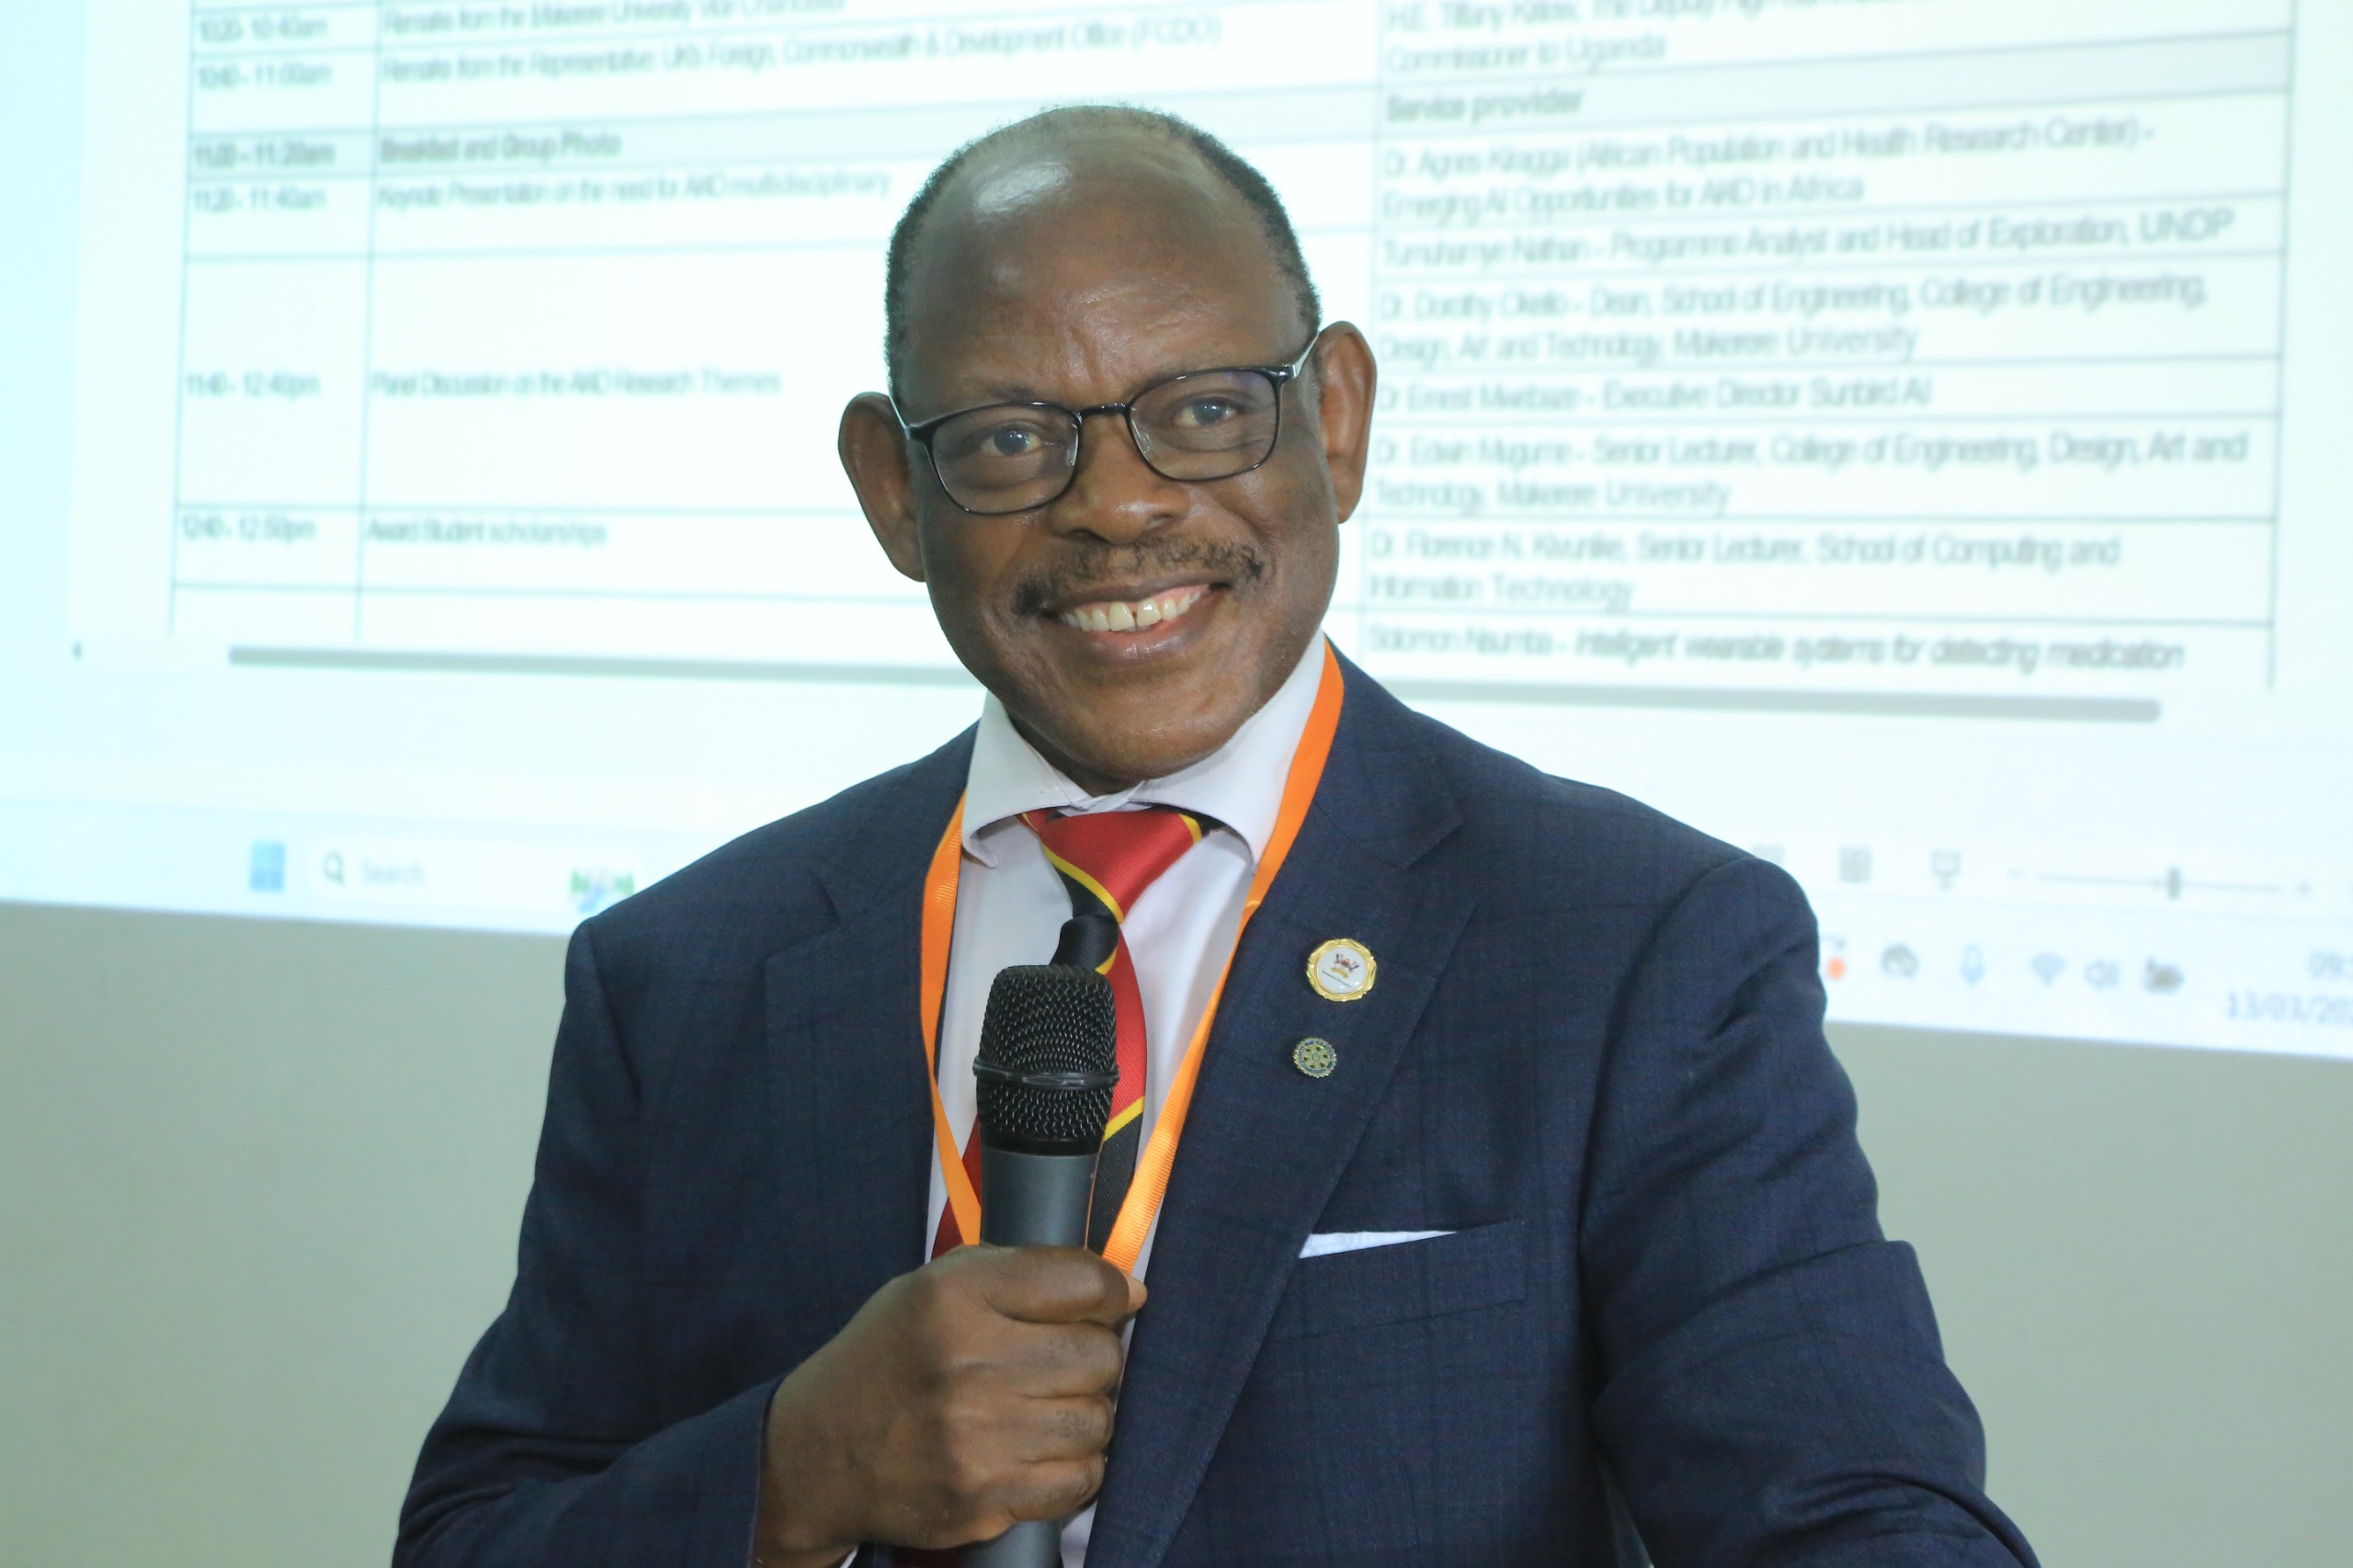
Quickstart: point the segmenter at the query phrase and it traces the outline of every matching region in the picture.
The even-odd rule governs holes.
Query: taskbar
[[[1853,846],[1813,852],[1763,846],[1806,886],[1821,925],[1820,971],[1831,1019],[1846,1023],[2353,1058],[2353,877],[2342,866],[2265,871],[2205,881],[2168,867],[2145,877],[2023,873],[2018,856],[1934,849],[1864,862]],[[556,935],[657,881],[733,835],[621,826],[525,828],[513,823],[400,820],[143,804],[22,799],[0,802],[0,901]],[[2007,865],[2005,874],[1970,879],[1961,869]],[[1857,885],[1866,864],[1875,882]]]

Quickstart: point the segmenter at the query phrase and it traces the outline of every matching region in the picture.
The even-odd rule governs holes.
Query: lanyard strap
[[[1104,1250],[1106,1259],[1131,1272],[1164,1198],[1206,1047],[1240,939],[1287,858],[1320,782],[1337,726],[1345,690],[1338,662],[1327,641],[1316,698],[1289,770],[1267,848],[1254,873],[1234,937],[1213,990],[1173,1080]],[[923,896],[920,956],[921,1018],[929,1078],[937,1153],[960,1236],[970,1242],[980,1235],[980,1202],[950,1128],[938,1085],[938,1051],[961,860],[963,802],[961,797],[931,858]]]

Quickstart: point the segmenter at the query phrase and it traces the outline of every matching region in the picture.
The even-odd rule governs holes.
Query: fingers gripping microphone
[[[1067,923],[1055,964],[1007,967],[995,976],[985,1011],[975,1067],[978,1126],[982,1141],[982,1241],[994,1245],[1086,1245],[1095,1169],[1117,1079],[1115,1006],[1108,981],[1083,960],[1102,942],[1084,919]],[[964,1549],[964,1568],[1061,1568],[1060,1520],[1020,1522],[998,1539]]]

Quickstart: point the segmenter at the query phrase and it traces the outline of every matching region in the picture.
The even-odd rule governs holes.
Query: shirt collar
[[[1318,636],[1274,695],[1210,756],[1165,778],[1148,779],[1115,794],[1091,797],[1048,762],[1019,734],[996,696],[985,699],[968,771],[962,833],[963,851],[984,865],[995,866],[998,830],[1027,810],[1061,809],[1080,814],[1152,805],[1173,805],[1210,817],[1245,839],[1254,862],[1263,858],[1274,827],[1289,770],[1319,690],[1324,654],[1324,640]]]

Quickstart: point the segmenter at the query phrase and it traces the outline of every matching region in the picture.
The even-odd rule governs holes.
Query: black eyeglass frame
[[[966,515],[984,517],[1013,516],[1051,505],[1068,491],[1079,469],[1086,419],[1097,415],[1119,414],[1141,460],[1155,473],[1176,483],[1212,483],[1251,472],[1271,459],[1280,441],[1283,389],[1301,377],[1320,343],[1324,328],[1317,327],[1302,351],[1287,364],[1211,367],[1175,375],[1147,386],[1128,401],[1104,403],[1075,409],[1046,401],[994,403],[961,408],[910,426],[893,397],[889,402],[905,437],[922,448],[944,494]],[[1134,425],[1134,403],[1154,393],[1191,378],[1244,373],[1262,374],[1274,384],[1275,424],[1264,453],[1246,466],[1213,477],[1190,479],[1168,474],[1153,462]],[[1062,485],[1040,500],[1000,511],[984,511],[969,506],[956,496],[940,475],[932,442],[938,430],[959,418],[996,408],[1049,411],[1070,416],[1074,433]]]

